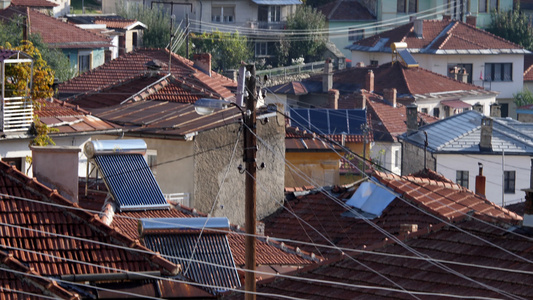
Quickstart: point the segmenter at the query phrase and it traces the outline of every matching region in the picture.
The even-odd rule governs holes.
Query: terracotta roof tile
[[[524,56],[524,81],[533,81],[533,54],[527,54],[525,55]]]
[[[71,48],[99,48],[111,46],[107,39],[85,30],[51,17],[32,9],[12,6],[0,11],[0,17],[10,19],[17,15],[29,16],[31,27],[31,32],[40,34],[44,42],[53,48],[58,48],[62,49]]]
[[[165,62],[169,62],[169,56],[166,50],[158,49],[136,49],[135,51],[128,53],[59,85],[59,91],[62,98],[82,93],[89,93],[109,88],[120,83],[126,82],[138,76],[155,73],[147,69],[147,64],[155,62],[161,66],[161,72],[167,72],[168,66]],[[191,87],[197,89],[204,89],[206,93],[213,94],[213,98],[220,98],[227,99],[234,96],[232,91],[236,86],[236,82],[215,72],[211,72],[211,77],[193,67],[193,62],[177,55],[172,55],[171,74],[180,82],[185,82]]]
[[[94,23],[95,24],[105,24],[107,28],[120,29],[125,29],[129,26],[134,24],[138,20],[131,19],[127,19],[107,18],[95,18]]]
[[[39,8],[51,8],[59,6],[59,4],[50,1],[44,0],[12,0],[10,5],[17,6],[23,6]]]

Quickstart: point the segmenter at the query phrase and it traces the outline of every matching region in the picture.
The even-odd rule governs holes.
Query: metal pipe
[[[144,280],[149,279],[152,277],[161,277],[162,275],[160,271],[129,272],[125,272],[121,273],[101,273],[79,274],[62,275],[59,277],[63,280],[72,282],[97,281],[120,280]]]

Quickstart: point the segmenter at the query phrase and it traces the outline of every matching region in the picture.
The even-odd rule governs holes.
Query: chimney
[[[413,233],[418,231],[418,224],[400,224],[400,234],[406,234]]]
[[[528,227],[533,227],[533,159],[531,160],[530,173],[530,186],[528,189],[524,189],[525,193],[526,193],[525,200],[525,206],[523,220],[523,224],[521,225]]]
[[[494,117],[497,118],[501,117],[501,108],[499,104],[495,103],[494,103],[490,105],[490,117]]]
[[[414,132],[418,131],[418,117],[417,106],[416,104],[413,104],[406,106],[407,122],[407,133],[410,134]]]
[[[389,101],[391,103],[392,107],[397,107],[397,91],[395,88],[392,88],[388,89],[384,89],[383,92],[385,100]]]
[[[479,162],[478,163],[479,169],[479,173],[476,177],[475,188],[475,193],[478,195],[485,197],[486,183],[486,178],[487,177],[483,176],[483,164]]]
[[[331,59],[327,58],[324,65],[324,70],[322,82],[323,92],[326,93],[333,87],[333,67],[331,61]]]
[[[365,77],[365,89],[370,92],[373,92],[374,90],[374,74],[372,70],[369,70]]]
[[[414,20],[414,31],[417,38],[422,39],[423,37],[423,20],[421,19],[418,19]]]
[[[492,151],[492,137],[493,125],[493,121],[491,118],[485,117],[481,120],[481,134],[479,146],[481,151]]]
[[[328,92],[328,107],[336,110],[338,107],[339,91],[335,89],[330,89]]]
[[[0,9],[2,10],[8,8],[10,6],[11,2],[10,0],[0,0]]]
[[[57,189],[60,194],[67,199],[78,204],[78,193],[79,187],[78,178],[79,160],[78,156],[81,148],[72,146],[31,146],[32,154],[33,175],[41,183],[52,189]]]
[[[193,55],[193,59],[194,65],[193,66],[201,71],[211,77],[211,54],[209,53],[203,53],[199,54],[195,54]]]
[[[443,15],[442,18],[443,21],[449,21],[447,22],[451,21],[451,16],[449,15]]]
[[[477,19],[477,17],[473,15],[470,15],[466,16],[466,23],[474,27],[476,27]]]

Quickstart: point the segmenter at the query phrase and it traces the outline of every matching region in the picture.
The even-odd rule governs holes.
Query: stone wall
[[[420,171],[424,169],[424,149],[413,145],[409,143],[404,142],[402,149],[402,175],[408,175]],[[426,160],[426,166],[427,168],[435,171],[436,161],[428,150]]]
[[[245,190],[245,174],[239,174],[238,165],[244,166],[243,157],[243,132],[240,136],[238,145],[235,147],[236,140],[239,135],[239,124],[231,124],[218,128],[200,133],[195,139],[195,170],[194,174],[195,190],[194,207],[200,211],[206,213],[212,212],[213,216],[220,217],[224,216],[229,218],[232,223],[244,226]],[[284,200],[284,181],[285,165],[284,161],[285,147],[285,129],[284,118],[271,117],[267,123],[257,120],[257,134],[265,143],[258,139],[257,164],[265,163],[264,169],[257,171],[257,218],[261,219],[275,211]],[[234,148],[235,153],[231,159]]]

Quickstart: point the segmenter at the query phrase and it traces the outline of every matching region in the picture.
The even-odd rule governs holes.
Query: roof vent
[[[164,65],[165,64],[158,60],[152,60],[148,62],[145,65],[148,70],[157,71],[159,71]]]

